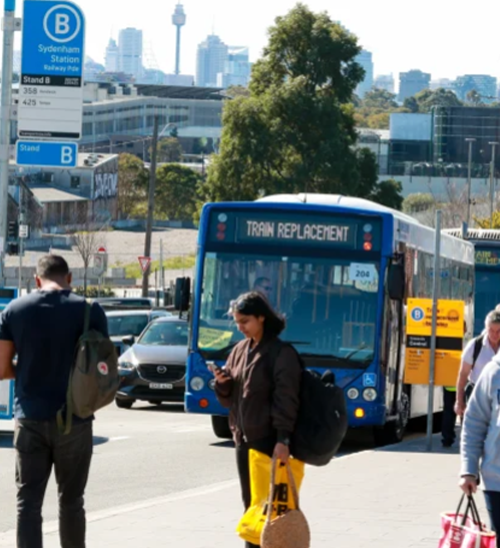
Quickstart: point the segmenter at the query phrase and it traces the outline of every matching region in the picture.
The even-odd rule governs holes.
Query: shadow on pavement
[[[130,410],[132,411],[160,412],[184,413],[184,408],[183,404],[162,404],[160,405],[152,405],[148,407],[134,407]]]
[[[9,449],[13,448],[13,433],[1,433],[0,436],[0,449]]]
[[[235,446],[233,441],[229,440],[225,441],[223,441],[211,443],[210,445],[211,447],[228,448],[234,449]]]
[[[426,436],[420,436],[420,437],[408,440],[398,444],[377,448],[377,451],[381,451],[403,453],[425,453],[429,452]],[[459,442],[459,436],[457,433],[457,439],[455,443],[452,447],[448,448],[443,447],[441,443],[441,436],[437,434],[432,437],[432,454],[454,455],[458,455],[460,451]]]
[[[109,442],[109,438],[108,437],[94,436],[93,437],[93,446],[97,446],[102,445]]]

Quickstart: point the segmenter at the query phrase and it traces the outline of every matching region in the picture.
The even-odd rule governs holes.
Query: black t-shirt
[[[17,355],[17,365],[15,369],[15,388],[14,417],[44,421],[54,419],[61,408],[65,403],[70,371],[75,361],[77,343],[83,333],[85,310],[85,300],[69,291],[38,291],[13,301],[0,315],[0,340],[13,341]],[[103,309],[95,302],[91,308],[90,327],[108,337],[107,319]]]

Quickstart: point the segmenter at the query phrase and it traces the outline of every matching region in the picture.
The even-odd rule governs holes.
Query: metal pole
[[[19,256],[19,270],[18,293],[19,297],[21,297],[22,291],[22,279],[23,257],[23,239],[20,233],[21,226],[24,222],[23,198],[22,185],[19,181],[19,205],[18,228],[18,236],[19,250],[18,248]]]
[[[427,450],[432,452],[433,419],[434,403],[435,371],[436,334],[437,326],[437,319],[438,303],[440,288],[440,257],[441,235],[441,230],[442,210],[436,210],[435,244],[433,274],[432,303],[432,319],[431,338],[430,359],[429,378],[428,401],[427,432]]]
[[[151,250],[152,230],[154,210],[154,200],[156,181],[157,153],[158,145],[159,115],[155,115],[154,122],[150,171],[149,193],[148,200],[148,209],[146,229],[145,249],[144,254],[145,257],[151,257]],[[150,267],[143,273],[142,294],[144,298],[148,297],[149,289],[149,279]]]
[[[3,30],[3,42],[1,88],[0,111],[0,257],[1,278],[4,279],[4,263],[8,230],[8,194],[9,172],[9,155],[11,120],[13,65],[15,22],[15,0],[4,0],[4,16],[2,24]]]
[[[472,146],[475,139],[471,138],[467,138],[466,141],[469,145],[468,158],[468,183],[467,206],[467,216],[466,221],[468,228],[470,225],[471,200],[471,188],[472,180],[471,182],[472,168]]]
[[[164,278],[164,274],[163,253],[163,241],[164,240],[160,239],[160,282],[159,286],[163,301],[163,306],[165,306],[165,293]]]
[[[490,167],[490,228],[493,228],[493,223],[494,201],[494,180],[495,158],[495,152],[496,146],[500,143],[496,142],[492,142],[488,143],[492,146],[492,155]]]

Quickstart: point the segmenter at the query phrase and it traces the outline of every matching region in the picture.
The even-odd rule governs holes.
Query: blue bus
[[[338,385],[344,388],[347,397],[350,428],[370,427],[378,444],[401,441],[410,418],[427,416],[427,386],[408,386],[404,384],[406,298],[431,298],[435,231],[409,216],[363,199],[333,195],[302,194],[272,196],[248,203],[214,203],[205,205],[200,222],[197,262],[191,307],[191,335],[187,366],[185,406],[187,412],[211,414],[214,433],[221,438],[229,437],[227,414],[217,401],[213,390],[214,379],[206,365],[213,363],[223,366],[234,345],[242,338],[229,313],[231,301],[258,285],[265,286],[272,305],[287,318],[287,327],[282,338],[294,345],[308,367],[320,372],[333,371]],[[443,234],[441,249],[441,298],[464,300],[468,325],[472,330],[474,265],[474,249],[471,243]],[[177,281],[177,300],[188,306],[190,279]],[[442,391],[436,390],[435,413],[442,411]]]
[[[459,238],[463,238],[473,244],[475,248],[475,279],[474,302],[474,336],[480,335],[484,328],[484,323],[486,315],[500,303],[500,230],[496,229],[470,229],[465,233],[460,229],[447,229],[445,232]]]
[[[13,416],[14,386],[14,381],[0,381],[0,420],[11,420]],[[18,296],[18,288],[0,288],[0,312],[4,310],[9,303]]]

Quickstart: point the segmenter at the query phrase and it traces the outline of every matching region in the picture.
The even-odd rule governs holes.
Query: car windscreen
[[[138,343],[142,345],[163,346],[187,346],[188,342],[188,324],[184,322],[173,322],[154,322],[150,324],[148,328],[143,334]]]
[[[138,314],[136,315],[120,315],[108,316],[108,327],[110,337],[123,336],[139,336],[148,324],[148,314]]]

